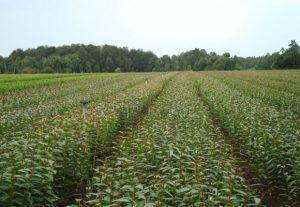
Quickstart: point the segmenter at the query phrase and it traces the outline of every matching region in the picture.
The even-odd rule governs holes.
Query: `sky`
[[[296,40],[300,45],[300,0],[0,0],[0,55],[6,57],[15,49],[19,48],[23,49],[34,48],[41,45],[56,46],[67,45],[75,43],[101,45],[107,44],[122,47],[150,50],[159,56],[166,54],[171,55],[196,48],[204,49],[209,52],[214,51],[220,54],[229,51],[232,55],[247,56],[259,56],[278,51],[283,47],[287,48],[290,40]]]

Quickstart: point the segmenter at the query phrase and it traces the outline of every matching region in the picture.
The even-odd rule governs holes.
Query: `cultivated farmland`
[[[25,75],[0,75],[0,206],[172,206],[300,206],[300,71],[284,71],[202,72],[134,73],[97,74]]]

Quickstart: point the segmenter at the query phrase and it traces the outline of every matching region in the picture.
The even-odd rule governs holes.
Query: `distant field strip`
[[[99,74],[70,74],[0,75],[0,206],[149,206],[300,206],[300,71],[250,71],[212,72],[129,73]]]
[[[69,82],[70,81],[82,80],[84,79],[93,78],[106,77],[116,75],[118,74],[110,74],[104,73],[106,74],[69,74],[49,75],[51,74],[43,75],[0,75],[0,93],[10,92],[22,89],[37,87],[46,86],[52,84]]]

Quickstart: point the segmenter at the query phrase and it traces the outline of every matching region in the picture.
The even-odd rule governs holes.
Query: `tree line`
[[[46,46],[42,46],[32,49],[23,50],[19,49],[14,50],[8,57],[4,57],[0,56],[0,73],[77,73],[120,72],[140,72],[163,71],[169,71],[192,70],[196,71],[207,70],[236,70],[259,69],[295,69],[300,68],[300,48],[296,41],[292,40],[286,49],[282,49],[277,52],[263,56],[255,57],[247,57],[231,56],[228,52],[221,55],[201,49],[195,49],[176,55],[170,56],[166,55],[159,57],[150,51],[144,51],[141,49],[129,49],[125,47],[119,47],[108,45],[100,46],[77,44],[67,45],[58,47]]]

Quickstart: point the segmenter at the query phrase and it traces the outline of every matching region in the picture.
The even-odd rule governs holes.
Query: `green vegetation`
[[[16,75],[6,75],[0,76],[0,94],[3,93],[10,92],[22,89],[37,87],[46,86],[52,84],[63,83],[71,81],[87,79],[111,76],[117,74],[59,74],[55,75],[47,74],[41,75],[43,74],[35,74],[31,75],[27,74],[22,76]]]
[[[300,48],[296,41],[292,40],[287,49],[282,49],[278,52],[259,57],[241,57],[237,56],[231,57],[229,52],[219,55],[214,52],[208,52],[203,49],[196,49],[182,53],[177,55],[157,57],[153,52],[133,49],[123,48],[107,45],[102,46],[86,45],[75,45],[56,47],[41,46],[34,49],[29,49],[25,50],[19,49],[14,50],[7,58],[0,57],[0,73],[88,73],[111,72],[139,72],[162,71],[182,71],[191,70],[195,71],[210,70],[234,70],[257,69],[295,69],[300,68]]]
[[[280,206],[298,206],[300,194],[300,121],[299,113],[300,105],[300,72],[296,70],[287,71],[181,72],[155,73],[122,73],[106,74],[0,75],[0,206],[187,206],[272,206],[272,199]]]
[[[99,167],[95,168],[96,173],[88,189],[87,203],[101,206],[127,204],[134,206],[223,206],[238,206],[255,203],[255,198],[243,183],[243,179],[237,174],[233,158],[229,156],[229,149],[225,144],[218,131],[213,125],[207,114],[207,109],[197,96],[192,80],[193,74],[186,74],[171,82],[165,91],[151,108],[146,118],[128,137],[120,142],[117,153],[109,158]]]
[[[270,85],[272,81],[277,79],[278,74],[274,73],[270,73],[267,75],[263,73],[249,73],[247,78],[253,81],[249,84],[243,82],[244,77],[240,75],[240,80],[235,80],[236,74],[230,74],[220,73],[216,74],[202,73],[198,80],[198,89],[214,114],[219,117],[224,127],[230,131],[244,146],[247,154],[256,168],[261,179],[270,191],[274,192],[274,188],[279,193],[286,196],[290,200],[296,199],[300,194],[300,173],[299,169],[300,159],[300,150],[299,146],[300,136],[300,116],[299,118],[300,97],[287,89],[287,86],[292,91],[299,88],[299,84],[300,76],[299,72],[291,72],[286,76],[290,76],[292,80],[298,80],[298,83],[290,83],[288,78],[286,81],[276,82],[274,88],[278,88],[282,87],[282,90],[274,90]],[[264,77],[264,85],[252,84],[258,81],[257,76]],[[267,82],[271,80],[270,84]],[[265,193],[271,193],[266,191]]]
[[[158,78],[154,78],[148,81],[147,88],[142,83],[149,77],[137,76],[133,82],[128,79],[113,80],[111,85],[101,79],[95,81],[84,82],[82,87],[88,86],[85,92],[73,98],[72,103],[77,100],[69,110],[70,105],[64,105],[68,103],[59,102],[57,112],[52,107],[41,112],[39,108],[30,106],[4,111],[2,115],[3,121],[1,128],[1,136],[6,137],[1,142],[1,177],[0,185],[3,189],[1,197],[5,205],[16,205],[35,206],[47,204],[51,205],[61,199],[66,199],[66,192],[79,189],[81,184],[87,179],[93,166],[94,157],[105,153],[109,148],[115,134],[128,123],[135,121],[143,108],[162,87],[164,77],[157,74]],[[91,103],[83,108],[79,102],[87,98]],[[64,111],[61,107],[69,109]],[[25,115],[24,111],[31,114]],[[126,120],[122,119],[126,116]]]

